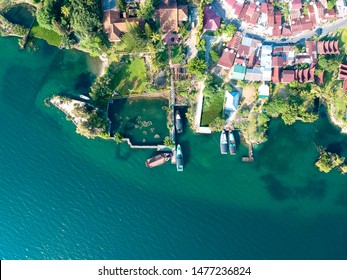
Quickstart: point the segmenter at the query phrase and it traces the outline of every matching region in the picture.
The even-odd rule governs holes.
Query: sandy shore
[[[102,76],[104,75],[106,70],[109,65],[109,61],[107,57],[105,56],[100,56],[99,58],[101,62],[101,66],[99,71],[98,76]]]
[[[335,118],[335,114],[334,116],[333,111],[332,105],[329,106],[331,106],[329,114],[328,114],[330,119],[333,124],[341,129],[341,133],[346,134],[347,134],[347,126],[343,126],[343,124]]]
[[[71,118],[72,122],[77,126],[80,122],[86,121],[86,119],[84,118],[78,117],[74,115],[73,111],[76,105],[77,106],[81,106],[85,105],[85,102],[83,102],[71,99],[67,99],[63,101],[60,96],[55,96],[50,99],[50,101],[51,103],[60,110],[62,111]]]

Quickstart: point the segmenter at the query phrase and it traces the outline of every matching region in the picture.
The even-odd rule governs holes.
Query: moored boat
[[[90,98],[84,95],[80,95],[79,97],[85,100],[90,100]]]
[[[225,130],[223,130],[220,137],[220,150],[221,154],[227,154],[228,152],[228,148],[227,135]]]
[[[183,164],[184,166],[183,159],[183,155],[182,150],[180,145],[178,143],[176,151],[176,163],[177,171],[183,171]]]
[[[172,154],[170,153],[162,153],[164,154],[159,154],[146,160],[146,162],[145,163],[148,168],[151,168],[162,165],[163,164],[170,160],[170,159],[172,156]]]
[[[179,113],[179,111],[176,111],[175,120],[175,124],[177,133],[182,133],[183,131],[183,124],[182,119]]]
[[[229,151],[231,155],[235,155],[236,153],[236,143],[234,135],[232,131],[230,131],[229,134]]]

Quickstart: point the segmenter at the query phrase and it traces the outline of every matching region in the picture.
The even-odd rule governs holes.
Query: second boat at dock
[[[234,135],[232,131],[230,131],[229,134],[229,151],[231,155],[235,155],[236,153],[236,143]]]

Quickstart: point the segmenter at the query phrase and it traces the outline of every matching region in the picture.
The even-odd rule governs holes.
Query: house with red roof
[[[310,19],[310,20],[314,26],[317,24],[316,16],[314,7],[313,5],[309,5],[308,10],[308,15]]]
[[[342,80],[346,80],[347,78],[347,64],[345,63],[341,63],[339,69],[339,79]]]
[[[283,74],[282,77],[281,82],[285,83],[289,83],[295,81],[295,71],[293,70],[283,70]]]
[[[281,74],[281,69],[283,68],[275,67],[272,69],[272,73],[271,80],[273,83],[279,83],[281,82],[280,78]]]
[[[239,47],[241,44],[242,40],[242,36],[241,32],[237,31],[233,36],[231,40],[226,43],[226,47],[230,49],[232,49],[236,51],[237,51]]]
[[[316,64],[317,62],[318,57],[317,52],[317,43],[315,41],[307,40],[306,40],[305,44],[306,48],[306,52],[310,57],[313,64]]]
[[[317,23],[319,23],[323,21],[325,16],[325,9],[321,2],[315,2],[313,6],[315,11],[315,15]]]
[[[284,60],[282,56],[276,56],[272,57],[272,66],[275,67],[283,67],[284,65]]]
[[[213,30],[211,31],[217,30],[220,26],[220,18],[212,8],[212,6],[206,5],[204,9],[203,28],[205,30]]]
[[[218,61],[217,64],[219,66],[226,70],[227,70],[231,69],[234,64],[235,58],[236,58],[236,54],[235,51],[231,50],[230,50],[227,48],[225,48],[222,54],[222,55]]]
[[[289,4],[290,11],[291,10],[300,10],[302,7],[302,1],[300,0],[292,0]]]
[[[318,44],[318,54],[322,55],[331,54],[340,54],[338,46],[338,41],[336,40],[334,41],[330,40],[328,41],[319,41]]]
[[[331,20],[335,18],[336,16],[336,11],[333,9],[327,9],[324,17],[326,20]]]

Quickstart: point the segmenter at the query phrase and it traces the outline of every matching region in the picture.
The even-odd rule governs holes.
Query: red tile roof
[[[204,24],[203,28],[206,30],[215,30],[219,28],[220,26],[220,18],[212,8],[211,6],[206,5],[204,9],[204,15],[203,24]]]
[[[343,90],[346,91],[347,91],[347,80],[344,80],[343,85]]]
[[[327,19],[331,19],[336,17],[336,13],[334,9],[327,9],[327,10],[324,17]]]
[[[272,57],[272,66],[275,67],[283,67],[284,63],[284,59],[280,56],[276,56]]]
[[[300,9],[302,8],[302,4],[301,0],[293,0],[292,3],[292,9]]]
[[[306,47],[306,51],[311,58],[313,63],[316,63],[317,61],[317,43],[314,41],[306,40],[306,44],[305,42]]]
[[[323,19],[325,15],[324,10],[324,8],[321,2],[315,2],[316,7],[317,9],[318,17],[319,19]]]
[[[339,54],[338,41],[319,41],[318,44],[318,54],[323,54],[321,55],[330,54]]]
[[[295,79],[295,74],[294,70],[283,70],[283,74],[282,81],[284,83],[289,83],[294,81],[295,80],[294,77]]]
[[[296,34],[301,32],[302,31],[302,27],[300,19],[296,19],[296,20],[291,21],[291,30],[293,33],[297,33]]]
[[[317,23],[316,17],[313,5],[309,5],[308,9],[309,15],[309,17],[313,25],[316,25]]]
[[[237,18],[238,17],[240,16],[241,12],[243,9],[244,4],[236,3],[236,6],[235,4],[234,8],[235,9],[234,14]]]
[[[230,41],[226,43],[226,47],[228,47],[230,49],[238,50],[239,47],[241,43],[242,39],[242,35],[238,30],[233,36],[231,40]]]
[[[268,26],[270,27],[274,27],[275,22],[274,15],[275,14],[269,13],[268,18]]]
[[[243,57],[236,57],[235,60],[234,64],[247,64],[247,59]]]
[[[280,24],[282,24],[282,15],[280,11],[276,10],[275,13],[275,23]]]
[[[272,31],[272,35],[275,36],[281,36],[281,25],[279,24],[275,24]]]
[[[263,14],[267,14],[268,12],[268,5],[264,2],[263,2],[260,7],[260,12]]]
[[[274,68],[273,68],[272,72],[272,76],[271,81],[275,83],[279,83],[280,81],[280,76],[281,68],[277,67],[276,67]]]
[[[319,84],[324,84],[324,69],[320,74],[316,75],[316,82]]]
[[[226,0],[226,1],[233,9],[235,7],[236,3],[236,1],[234,0]]]
[[[252,67],[251,68],[255,66],[257,59],[256,52],[253,52],[250,56],[248,62],[248,67]]]
[[[244,57],[248,58],[250,54],[250,48],[249,46],[241,45],[240,45],[237,53],[240,57]]]
[[[235,60],[236,54],[234,51],[231,51],[227,49],[225,49],[222,54],[222,55],[218,61],[217,65],[218,65],[222,67],[230,69],[233,65]]]
[[[291,29],[290,31],[290,27],[288,26],[283,26],[282,31],[282,36],[286,36],[284,37],[288,36],[288,37],[293,35]]]

